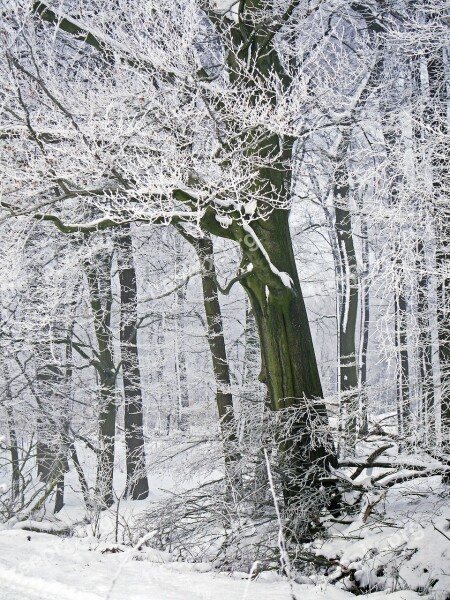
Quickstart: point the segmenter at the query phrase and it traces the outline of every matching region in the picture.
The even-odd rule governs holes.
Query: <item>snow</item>
[[[316,541],[312,546],[318,555],[337,561],[340,565],[332,577],[337,581],[346,568],[353,571],[359,586],[363,587],[389,589],[410,588],[430,593],[433,600],[447,600],[450,587],[450,510],[448,504],[448,495],[439,490],[438,477],[427,480],[418,480],[409,483],[407,489],[403,484],[393,489],[377,504],[381,512],[368,521],[360,517],[347,527],[330,531],[330,538],[320,543]],[[346,586],[347,582],[342,580],[336,584]],[[374,494],[370,499],[372,503],[377,500]],[[431,484],[435,486],[434,493],[430,488]],[[378,598],[378,594],[373,594],[373,598]]]
[[[346,298],[345,296],[344,317],[342,327],[343,334],[344,332],[345,334],[348,321],[348,317],[350,302],[350,270],[347,253],[344,240],[342,243],[342,253],[345,259],[345,263],[344,272],[346,277],[345,286],[345,290]]]
[[[226,215],[221,215],[217,214],[215,218],[218,221],[222,228],[228,228],[232,223],[232,218]]]
[[[242,224],[243,228],[252,238],[267,261],[272,272],[273,273],[278,276],[285,287],[291,288],[293,284],[292,279],[288,273],[280,271],[277,268],[270,260],[269,256],[263,245],[249,223],[243,222]]]
[[[121,552],[107,552],[113,546],[100,545],[94,538],[63,538],[43,533],[35,533],[17,530],[2,530],[0,534],[0,600],[94,600],[179,600],[292,600],[290,583],[273,572],[263,573],[255,580],[248,580],[247,574],[237,574],[233,577],[223,573],[198,571],[211,569],[208,565],[193,565],[186,563],[160,562],[160,553],[154,554],[151,550],[135,551],[120,545]],[[297,600],[350,600],[354,595],[327,584],[314,586],[292,583],[292,590]],[[377,600],[416,600],[420,596],[413,592],[401,592],[392,595],[380,594],[369,595]]]
[[[215,0],[214,5],[214,10],[221,14],[227,14],[228,17],[232,19],[236,22],[238,21],[238,12],[239,0]]]
[[[256,200],[252,200],[245,204],[244,208],[245,214],[250,215],[250,216],[255,214],[257,207],[257,202]]]

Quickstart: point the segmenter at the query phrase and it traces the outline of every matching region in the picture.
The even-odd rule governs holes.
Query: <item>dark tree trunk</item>
[[[96,255],[93,263],[85,263],[85,271],[89,287],[90,299],[94,320],[94,326],[97,343],[96,357],[93,363],[96,369],[98,377],[100,410],[99,415],[99,446],[97,472],[96,491],[105,507],[111,506],[114,501],[113,478],[114,471],[116,408],[115,388],[116,384],[116,371],[113,358],[112,335],[110,327],[112,298],[110,268],[110,257],[100,253]]]
[[[230,497],[239,498],[242,494],[242,483],[238,463],[240,457],[234,412],[233,399],[230,389],[231,380],[223,330],[223,324],[215,266],[213,242],[207,234],[201,238],[194,238],[181,229],[178,229],[184,238],[192,245],[196,252],[200,263],[204,307],[207,324],[207,337],[216,385],[216,401],[220,422],[223,444],[226,477],[227,481],[227,492]]]
[[[361,290],[361,325],[360,348],[360,378],[359,383],[360,387],[361,407],[361,418],[360,431],[362,435],[367,434],[369,424],[368,413],[369,409],[368,402],[367,379],[367,368],[369,337],[370,315],[370,292],[367,280],[369,269],[369,245],[367,223],[364,216],[361,216],[362,254],[362,267],[363,272],[360,280]]]
[[[320,480],[330,464],[336,465],[333,446],[328,435],[324,430],[327,426],[327,416],[318,369],[306,312],[295,263],[288,221],[289,211],[275,210],[267,221],[255,222],[252,227],[258,244],[253,244],[251,239],[240,239],[244,256],[243,269],[252,263],[252,268],[242,282],[249,296],[259,333],[262,362],[262,380],[267,384],[272,411],[296,408],[295,415],[291,421],[290,434],[284,439],[280,439],[280,451],[289,455],[289,476],[284,485],[284,497],[288,505],[298,500],[302,492],[310,486],[320,486]],[[313,441],[311,425],[317,425],[323,436]],[[265,250],[266,257],[261,253],[259,242]]]
[[[398,435],[402,438],[410,433],[410,412],[409,377],[409,362],[407,344],[406,317],[407,304],[404,294],[396,290],[394,296],[394,315],[397,353],[397,367],[396,371],[397,391],[397,411]]]
[[[357,438],[359,404],[358,399],[358,376],[355,338],[359,299],[359,293],[357,264],[352,232],[351,215],[348,210],[337,205],[335,209],[336,219],[336,228],[339,245],[342,279],[341,287],[342,291],[339,320],[339,347],[340,385],[343,419],[344,448],[348,452],[354,452]],[[335,185],[335,198],[348,201],[348,184]]]
[[[38,412],[37,420],[36,445],[36,451],[37,473],[41,480],[47,483],[51,482],[58,452],[57,448],[58,430],[49,413],[50,399],[62,382],[61,373],[58,367],[46,362],[51,360],[51,354],[47,351],[43,357],[41,348],[41,360],[37,367],[36,378],[36,397]]]
[[[52,403],[58,404],[66,401],[66,388],[63,373],[59,366],[52,364],[53,358],[49,349],[44,349],[41,345],[40,352],[40,363],[37,369],[37,393],[36,397],[38,408],[37,433],[37,466],[38,474],[43,482],[55,489],[55,500],[54,513],[60,512],[64,504],[64,477],[67,470],[67,447],[65,443],[65,435],[62,424],[52,415]]]
[[[432,349],[430,315],[429,292],[429,278],[427,272],[425,261],[426,261],[423,241],[419,240],[417,247],[418,258],[417,261],[417,266],[419,277],[417,293],[417,303],[419,330],[419,343],[418,350],[419,372],[419,414],[423,432],[423,441],[426,448],[433,448],[436,438],[436,425],[434,401],[434,390],[432,356]]]
[[[211,238],[207,236],[200,238],[185,237],[195,247],[201,267],[201,275],[204,307],[207,321],[207,338],[210,351],[214,375],[216,383],[216,400],[219,417],[221,421],[224,438],[235,448],[230,452],[225,452],[225,462],[233,462],[236,458],[236,436],[232,395],[230,389],[231,380],[223,330],[223,323],[216,276],[213,245]]]
[[[12,498],[15,499],[19,497],[20,493],[20,471],[19,454],[17,436],[16,432],[14,414],[12,406],[8,403],[6,407],[7,417],[7,423],[8,429],[12,471]]]
[[[120,342],[121,346],[121,359],[125,405],[125,438],[126,454],[127,494],[134,500],[147,498],[149,493],[148,481],[146,471],[142,394],[137,339],[137,327],[138,323],[137,308],[137,286],[133,255],[132,239],[129,224],[117,240],[118,258],[121,304]]]

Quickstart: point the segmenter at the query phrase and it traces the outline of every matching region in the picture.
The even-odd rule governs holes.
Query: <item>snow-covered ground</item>
[[[175,556],[149,547],[136,548],[142,541],[137,542],[136,520],[157,501],[163,502],[168,491],[188,487],[189,477],[184,481],[181,475],[193,461],[183,452],[169,471],[153,467],[150,479],[151,495],[147,500],[134,502],[123,499],[108,510],[95,515],[86,513],[74,469],[66,475],[65,507],[56,517],[52,512],[50,503],[31,519],[11,519],[0,527],[0,600],[351,600],[355,596],[348,591],[356,580],[362,589],[385,589],[366,595],[370,600],[445,600],[450,590],[450,510],[448,493],[437,476],[409,482],[390,488],[389,493],[368,491],[366,500],[374,505],[369,519],[362,517],[368,508],[363,504],[361,516],[354,515],[351,524],[330,524],[327,537],[313,543],[309,550],[330,560],[330,568],[310,577],[303,577],[310,585],[290,582],[273,571],[262,572],[253,580],[242,572],[224,573],[205,562],[192,563],[176,561]],[[125,474],[118,467],[115,479],[118,498],[125,484]],[[401,588],[412,588],[419,591],[406,591]]]
[[[165,554],[150,550],[133,551],[120,546],[121,552],[110,552],[116,547],[97,544],[91,539],[65,538],[47,534],[14,529],[0,531],[0,600],[290,600],[294,597],[298,600],[350,600],[354,595],[329,585],[306,585],[292,584],[273,573],[260,574],[256,580],[247,580],[244,574],[230,575],[208,571],[208,565],[167,562],[170,558]],[[372,600],[416,600],[420,596],[414,592],[404,591],[388,595],[384,593],[370,594]]]

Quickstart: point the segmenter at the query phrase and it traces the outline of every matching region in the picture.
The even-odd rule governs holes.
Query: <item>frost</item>
[[[288,273],[280,271],[273,264],[270,260],[269,256],[267,252],[256,234],[252,228],[249,223],[243,222],[243,228],[252,238],[267,261],[272,272],[279,277],[284,286],[288,288],[292,288],[293,283],[292,279]]]
[[[254,215],[255,212],[257,207],[257,202],[256,200],[252,200],[245,204],[244,208],[245,214],[250,215]]]
[[[215,0],[213,5],[216,12],[218,12],[222,14],[226,14],[236,22],[238,21],[238,12],[239,0]]]
[[[216,215],[216,219],[222,227],[226,229],[227,228],[232,224],[232,218],[226,215]]]

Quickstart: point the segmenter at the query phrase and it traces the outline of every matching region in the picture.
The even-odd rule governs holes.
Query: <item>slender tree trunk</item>
[[[11,457],[11,475],[12,481],[11,492],[11,496],[13,500],[17,499],[20,494],[20,471],[19,452],[15,422],[9,376],[8,368],[5,360],[2,357],[1,362],[1,368],[3,377],[5,384],[5,405],[7,420],[7,426],[9,438],[9,446]]]
[[[359,299],[359,293],[357,265],[352,233],[351,216],[349,211],[336,206],[336,226],[339,243],[340,254],[343,276],[341,310],[339,321],[340,386],[341,400],[343,405],[345,446],[348,452],[354,452],[356,443],[358,424],[358,375],[355,338]]]
[[[399,242],[395,242],[392,247],[395,258],[395,272],[396,276],[394,294],[394,332],[397,357],[396,380],[397,421],[398,435],[402,437],[409,434],[410,429],[410,420],[411,412],[410,407],[409,362],[407,344],[407,303],[405,295],[402,258],[399,257],[401,246]],[[388,198],[389,204],[394,207],[398,206],[401,200],[400,192],[405,182],[404,174],[397,169],[394,151],[396,147],[397,139],[395,131],[387,130],[384,134],[387,158]]]
[[[242,496],[242,483],[238,463],[240,457],[238,445],[238,439],[234,414],[233,399],[230,389],[231,381],[223,328],[223,323],[215,267],[213,243],[210,237],[206,235],[201,238],[195,238],[181,231],[184,238],[195,248],[200,264],[204,306],[207,324],[207,337],[216,385],[216,402],[219,416],[223,442],[225,470],[227,481],[227,493],[236,500]]]
[[[186,288],[184,284],[176,290],[175,295],[175,345],[175,364],[177,383],[178,407],[178,426],[181,431],[187,431],[188,425],[186,410],[189,406],[189,394],[187,377],[186,356],[184,345],[185,345],[183,326],[183,313],[185,308],[186,298]],[[177,253],[176,262],[176,271],[175,275],[177,276],[181,266],[181,258]]]
[[[70,407],[71,389],[73,370],[73,348],[72,344],[73,340],[74,321],[67,330],[65,354],[65,367],[64,380],[61,381],[67,402],[67,414],[63,418],[62,423],[59,424],[61,428],[61,449],[56,471],[55,476],[57,480],[56,485],[55,505],[54,512],[57,513],[64,507],[65,473],[69,470],[68,457],[71,452],[72,441],[70,438]],[[73,452],[76,453],[75,447],[73,443]],[[84,494],[83,484],[82,489]]]
[[[426,268],[424,246],[423,241],[419,240],[417,246],[417,251],[418,255],[417,266],[419,276],[417,292],[417,303],[419,330],[418,360],[419,364],[419,415],[424,435],[423,441],[426,448],[432,448],[436,440],[436,425],[434,401],[434,383],[433,378],[431,334],[429,296],[429,279]]]
[[[264,452],[265,440],[269,430],[269,405],[266,387],[258,383],[260,364],[260,351],[257,327],[248,297],[245,296],[245,322],[244,341],[245,345],[243,371],[243,381],[244,391],[241,397],[240,422],[240,431],[239,438],[243,437],[249,445],[246,451],[247,461],[252,455],[251,462],[252,473],[250,479],[252,486],[248,498],[253,501],[256,511],[260,510],[267,500],[268,478],[267,467]],[[260,393],[263,386],[265,393]]]
[[[134,500],[147,498],[149,493],[148,481],[146,471],[143,413],[143,407],[137,338],[137,284],[133,256],[132,238],[129,224],[117,239],[118,261],[121,304],[120,340],[121,348],[121,359],[125,405],[125,438],[126,454],[127,494]]]
[[[91,306],[94,318],[94,326],[98,349],[94,363],[98,375],[100,408],[99,417],[99,439],[100,445],[98,457],[96,489],[104,506],[111,506],[114,501],[113,478],[114,471],[116,408],[115,388],[116,384],[116,371],[113,358],[112,333],[110,328],[112,295],[110,269],[110,257],[102,253],[98,253],[93,264],[85,262],[85,271],[89,288]]]
[[[192,244],[196,251],[200,262],[204,306],[207,323],[207,338],[211,356],[214,375],[216,383],[216,400],[218,412],[226,444],[225,461],[232,464],[237,458],[237,441],[234,418],[233,400],[230,388],[231,380],[223,330],[223,323],[219,299],[215,267],[213,244],[209,235],[202,238],[184,237]]]
[[[362,266],[363,273],[360,279],[361,315],[361,329],[360,342],[359,381],[361,404],[361,420],[360,431],[364,436],[368,431],[368,426],[369,422],[368,415],[369,408],[368,404],[367,381],[367,368],[369,335],[370,313],[370,291],[366,280],[369,270],[369,245],[367,225],[365,217],[361,214],[362,255]]]
[[[350,143],[351,128],[347,127],[341,134],[342,138],[336,156],[335,183],[333,189],[335,208],[335,223],[340,259],[342,281],[341,286],[342,293],[340,304],[339,327],[339,350],[341,410],[345,453],[354,452],[356,444],[358,424],[358,375],[355,338],[359,299],[359,292],[357,263],[353,237],[351,214],[349,210],[350,191],[349,176],[346,161]]]
[[[38,474],[47,485],[55,490],[55,500],[54,513],[60,512],[64,504],[64,476],[67,469],[67,450],[65,425],[66,419],[62,422],[52,414],[52,404],[55,403],[63,411],[63,403],[66,399],[66,388],[63,373],[60,367],[52,363],[53,359],[50,349],[44,351],[41,346],[40,364],[37,369],[37,392],[36,396],[38,408],[37,437],[37,460]]]
[[[449,164],[450,146],[449,126],[447,110],[449,97],[448,92],[448,68],[445,64],[443,51],[435,51],[434,55],[426,54],[429,95],[428,105],[424,113],[424,121],[431,135],[436,136],[431,142],[432,146],[431,157],[433,192],[433,204],[437,225],[437,245],[436,258],[438,274],[438,308],[437,313],[438,323],[439,354],[441,378],[441,414],[442,436],[445,447],[450,447],[450,271],[447,267],[450,263],[450,212],[448,194],[448,189],[450,181],[450,168]],[[428,18],[432,19],[433,15],[429,14]]]
[[[55,390],[61,383],[61,374],[58,368],[51,364],[40,364],[37,366],[36,379],[36,388],[37,392],[36,397],[38,412],[37,420],[36,445],[36,453],[37,473],[41,480],[47,483],[51,481],[53,469],[57,455],[56,444],[57,432],[51,419],[47,414],[50,403],[50,399]],[[45,358],[51,361],[51,356],[47,354],[43,357],[45,362]]]
[[[407,346],[406,317],[407,304],[404,294],[396,290],[394,294],[394,314],[397,355],[397,367],[396,371],[397,391],[397,411],[398,435],[402,438],[409,434],[410,426],[410,408],[409,385],[409,362]]]
[[[323,206],[328,228],[328,233],[334,264],[335,285],[336,297],[335,303],[336,317],[336,355],[337,359],[336,380],[336,392],[340,391],[340,335],[340,321],[342,294],[342,285],[343,279],[342,275],[341,260],[339,248],[339,243],[335,223],[335,217],[332,211],[324,204]],[[341,422],[339,426],[341,429]]]
[[[165,352],[164,354],[165,336],[165,323],[164,314],[162,314],[161,320],[159,323],[156,338],[156,349],[158,354],[156,364],[157,366],[155,376],[158,391],[156,399],[157,409],[157,420],[155,426],[156,431],[159,435],[163,435],[164,417],[163,404],[167,395],[167,391],[164,376]]]
[[[15,499],[19,497],[20,493],[20,471],[19,454],[17,436],[13,408],[8,402],[6,406],[7,418],[7,423],[9,438],[12,472],[12,498]]]
[[[85,504],[87,508],[91,507],[92,503],[89,491],[89,486],[86,478],[80,461],[78,455],[74,441],[69,448],[71,458],[77,472]]]

